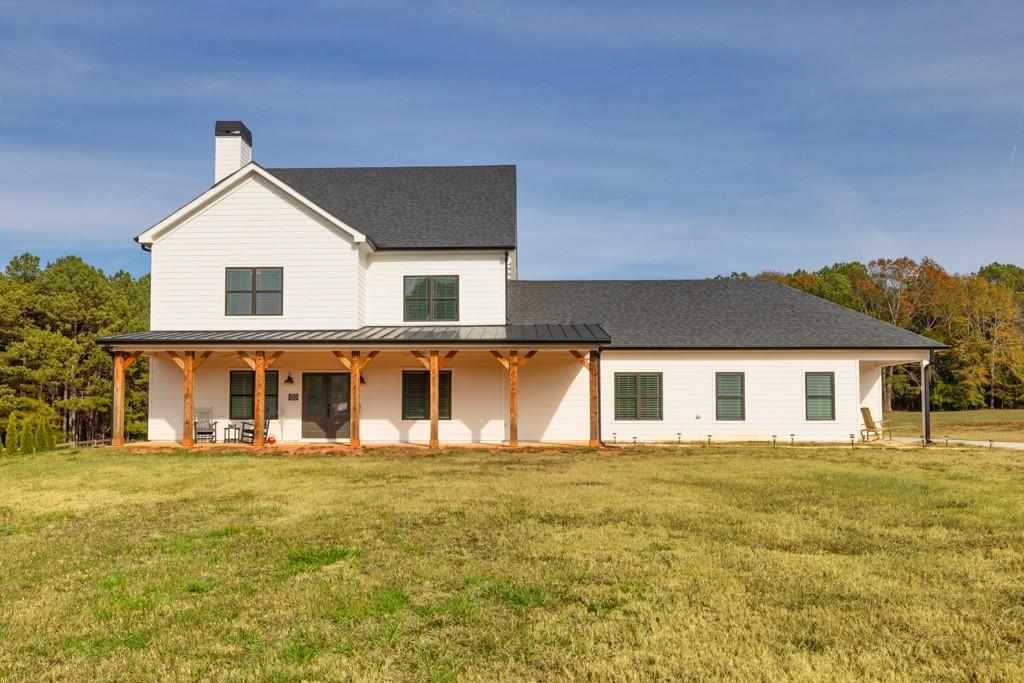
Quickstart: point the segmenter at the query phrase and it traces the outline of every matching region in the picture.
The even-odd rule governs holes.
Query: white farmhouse
[[[151,331],[101,339],[115,358],[114,444],[123,443],[124,369],[142,354],[150,358],[149,439],[191,443],[200,439],[322,443],[419,442],[435,447],[445,443],[602,442],[721,440],[845,441],[862,429],[862,407],[882,417],[881,368],[911,362],[926,369],[939,343],[774,282],[750,280],[524,281],[517,278],[515,166],[368,168],[264,168],[252,160],[252,134],[240,121],[217,121],[213,186],[136,238],[152,259]]]

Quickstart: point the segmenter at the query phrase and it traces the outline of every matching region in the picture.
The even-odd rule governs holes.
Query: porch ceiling
[[[290,345],[343,345],[348,346],[434,344],[454,345],[507,344],[555,345],[576,344],[592,345],[610,343],[610,336],[599,324],[538,324],[534,325],[416,326],[366,326],[356,330],[244,330],[222,331],[148,331],[101,338],[98,342],[105,346],[133,345],[138,347],[194,344],[217,345],[285,344]]]

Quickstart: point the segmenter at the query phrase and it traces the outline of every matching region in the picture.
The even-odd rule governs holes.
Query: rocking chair
[[[240,439],[242,443],[253,444],[255,436],[255,424],[252,422],[242,422],[241,425]],[[264,422],[264,440],[268,436],[270,419],[266,418]]]
[[[217,443],[217,422],[212,419],[213,412],[212,408],[195,408],[194,433],[195,442]]]

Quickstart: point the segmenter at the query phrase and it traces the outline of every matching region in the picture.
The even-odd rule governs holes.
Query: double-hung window
[[[615,420],[661,420],[663,416],[662,393],[662,373],[615,373],[614,378],[615,400]]]
[[[254,418],[255,371],[231,371],[229,382],[230,389],[229,414],[229,419],[238,420],[250,420]],[[265,418],[270,419],[278,419],[278,370],[267,370],[265,374],[265,387],[264,392]]]
[[[430,373],[426,371],[403,371],[402,378],[402,420],[425,420],[430,418]],[[450,370],[439,371],[438,381],[439,419],[450,421],[452,401],[451,391],[452,385],[452,375]]]
[[[805,380],[806,420],[835,420],[835,376],[833,372],[806,372]]]
[[[404,321],[409,322],[442,321],[459,321],[459,278],[455,275],[444,275],[442,276],[405,276],[404,281]]]
[[[723,421],[743,421],[745,417],[745,377],[743,372],[717,372],[715,376],[716,392],[716,420]]]
[[[233,268],[226,268],[225,303],[225,313],[229,316],[270,316],[283,314],[283,269],[279,267],[267,268],[262,267],[250,268]]]

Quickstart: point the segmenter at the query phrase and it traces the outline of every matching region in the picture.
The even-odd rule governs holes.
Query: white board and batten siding
[[[358,327],[358,246],[346,235],[262,179],[253,177],[194,215],[160,239],[152,247],[151,330],[320,329],[353,329]],[[225,269],[229,267],[281,267],[283,271],[283,316],[228,316],[225,312]]]
[[[714,440],[770,440],[775,435],[781,440],[814,441],[846,441],[851,433],[858,436],[862,425],[860,406],[868,406],[879,420],[881,416],[881,364],[926,358],[928,352],[911,352],[746,350],[726,351],[646,351],[606,350],[602,355],[601,382],[602,437],[607,441],[631,442],[634,436],[639,441],[675,441],[680,433],[683,441],[705,440],[710,433]],[[615,420],[614,382],[615,373],[634,373],[661,372],[663,377],[663,416],[661,420]],[[810,420],[806,419],[805,376],[806,372],[831,372],[835,374],[835,420]],[[715,376],[716,372],[740,372],[744,373],[745,415],[744,420],[718,420],[716,414]]]
[[[405,323],[403,319],[404,277],[419,275],[457,275],[459,279],[459,318],[457,322],[442,322],[436,324],[481,325],[504,325],[506,321],[505,295],[506,279],[506,255],[504,251],[376,251],[367,258],[366,276],[367,300],[365,325],[425,325],[433,323],[415,322]]]

